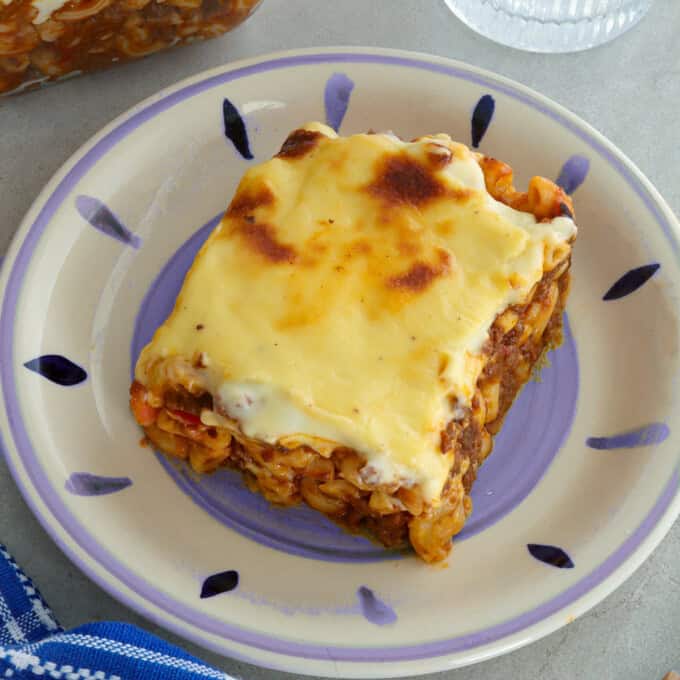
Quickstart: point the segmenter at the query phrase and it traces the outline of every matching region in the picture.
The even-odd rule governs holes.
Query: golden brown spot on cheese
[[[448,197],[455,201],[464,202],[468,200],[473,197],[475,193],[474,190],[466,188],[450,187],[447,193]]]
[[[414,256],[418,254],[421,250],[421,244],[410,240],[401,240],[397,245],[398,250],[401,255],[410,256]]]
[[[421,291],[428,287],[433,280],[438,276],[438,272],[432,267],[425,263],[417,262],[404,274],[392,277],[388,281],[388,285],[392,288],[407,288],[416,291]]]
[[[238,192],[232,201],[227,212],[227,216],[237,218],[241,218],[248,222],[252,223],[256,220],[252,214],[257,208],[274,205],[275,197],[267,185],[260,185],[255,187],[249,187]]]
[[[291,264],[295,262],[297,255],[296,251],[292,247],[277,240],[275,231],[270,224],[262,223],[253,223],[245,222],[237,226],[235,230],[243,239],[246,245],[250,247],[253,251],[262,256],[269,261],[276,264],[281,264],[286,263]]]
[[[434,175],[432,170],[406,153],[391,155],[379,161],[375,179],[368,187],[368,192],[390,205],[397,204],[407,204],[419,206],[437,197],[444,195],[445,187]]]
[[[440,144],[430,143],[426,149],[426,156],[429,163],[432,167],[439,170],[443,168],[451,162],[453,157],[453,154],[449,148]]]
[[[416,262],[403,274],[390,277],[387,282],[389,288],[406,290],[417,293],[421,292],[428,288],[436,278],[443,276],[450,272],[451,268],[451,259],[449,254],[439,249],[438,256],[438,261],[435,265],[424,262]]]
[[[317,238],[313,238],[306,246],[310,252],[321,254],[327,253],[329,249],[329,245],[325,242],[322,241]]]
[[[355,256],[360,255],[370,255],[373,250],[371,243],[368,239],[357,239],[349,244],[345,251],[345,259],[351,259]]]
[[[312,325],[316,323],[326,314],[327,310],[321,300],[315,301],[311,301],[299,292],[294,292],[289,295],[286,307],[286,311],[276,322],[276,327],[279,331],[286,332],[297,330],[305,326]]]
[[[443,237],[448,237],[452,236],[455,230],[455,223],[451,220],[443,220],[438,222],[434,225],[434,229],[437,234]]]
[[[322,133],[312,130],[299,129],[292,132],[285,141],[276,157],[288,159],[297,158],[304,156],[312,150],[317,144],[320,138],[325,137]]]

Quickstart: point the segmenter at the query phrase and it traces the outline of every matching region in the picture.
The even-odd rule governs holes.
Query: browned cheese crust
[[[456,409],[457,415],[441,434],[441,451],[453,451],[456,459],[438,505],[428,505],[411,488],[368,483],[360,472],[366,461],[359,452],[342,446],[322,454],[305,445],[292,449],[251,439],[237,431],[204,425],[199,418],[202,410],[214,407],[210,393],[194,392],[176,384],[154,385],[152,391],[136,382],[131,386],[131,407],[150,441],[163,452],[189,462],[193,469],[204,474],[225,465],[242,471],[250,487],[275,504],[288,505],[304,502],[354,532],[364,532],[392,549],[410,544],[420,557],[430,563],[444,559],[450,550],[451,538],[461,530],[473,506],[469,494],[479,468],[491,451],[493,438],[522,386],[528,381],[546,350],[561,343],[563,312],[569,290],[569,256],[544,274],[525,304],[511,306],[496,317],[483,350],[487,359],[470,408]],[[545,220],[572,212],[571,199],[545,178],[532,178],[528,192],[517,192],[512,183],[512,169],[499,161],[479,156],[489,192],[498,200]],[[295,253],[260,226],[243,219],[243,238],[273,261],[294,259]],[[424,175],[417,183],[403,183],[400,179],[401,168],[394,164],[383,171],[391,180],[376,186],[375,191],[410,192],[409,201],[424,199],[437,188]],[[292,158],[308,152],[315,142],[315,132],[297,131],[286,141],[279,155]],[[394,285],[425,286],[436,271],[424,267],[404,274],[404,281],[394,281]],[[267,196],[237,196],[229,212],[246,216]],[[399,195],[389,195],[386,200],[400,200]],[[450,483],[462,474],[462,483]]]

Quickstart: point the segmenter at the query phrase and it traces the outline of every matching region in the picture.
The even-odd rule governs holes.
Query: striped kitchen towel
[[[68,680],[201,680],[209,679],[234,680],[231,676],[206,665],[182,650],[132,625],[115,622],[100,622],[87,624],[68,631],[62,628],[30,579],[24,574],[4,547],[0,544],[0,679],[9,678],[15,680],[41,677]]]

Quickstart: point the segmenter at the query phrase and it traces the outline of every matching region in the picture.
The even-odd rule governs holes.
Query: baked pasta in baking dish
[[[512,402],[546,349],[560,343],[563,308],[568,294],[571,246],[576,235],[571,199],[551,181],[534,176],[526,193],[516,191],[509,166],[474,152],[444,135],[424,136],[407,143],[391,134],[361,134],[342,138],[323,124],[313,123],[291,133],[274,159],[247,170],[223,219],[196,256],[171,314],[139,357],[131,393],[131,408],[150,441],[164,453],[187,460],[196,472],[208,473],[225,464],[243,471],[251,487],[278,505],[304,502],[354,531],[364,531],[390,547],[409,543],[421,558],[431,563],[443,559],[471,511],[470,489]]]
[[[170,47],[220,35],[230,30],[248,17],[260,0],[0,0],[0,94],[17,92],[124,61],[140,58]]]

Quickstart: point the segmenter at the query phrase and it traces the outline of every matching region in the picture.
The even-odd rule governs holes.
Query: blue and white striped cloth
[[[35,680],[36,676],[66,680],[234,680],[229,676],[206,665],[182,650],[132,625],[115,622],[103,622],[87,624],[68,631],[62,628],[30,579],[24,574],[4,547],[0,544],[0,679],[6,678]]]

